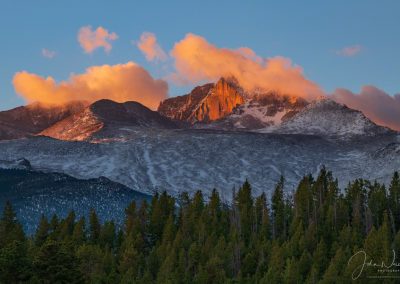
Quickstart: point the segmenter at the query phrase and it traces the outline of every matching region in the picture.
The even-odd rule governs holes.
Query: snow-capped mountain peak
[[[280,127],[276,131],[280,133],[312,134],[317,135],[338,136],[369,135],[375,135],[390,132],[390,130],[384,127],[378,126],[365,116],[362,112],[349,108],[345,105],[336,102],[326,97],[323,97],[311,102],[301,111],[296,114],[290,119],[284,121]]]

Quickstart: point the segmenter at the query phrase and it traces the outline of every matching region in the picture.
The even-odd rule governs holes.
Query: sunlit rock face
[[[238,106],[244,103],[244,98],[240,87],[232,80],[221,78],[216,84],[208,84],[197,87],[190,93],[186,95],[167,99],[161,103],[158,109],[159,113],[172,119],[190,122],[192,124],[198,122],[209,122],[217,120],[228,115]]]
[[[5,140],[23,138],[28,136],[37,134],[55,123],[64,119],[69,116],[73,115],[82,111],[87,106],[87,102],[74,101],[60,105],[46,105],[38,103],[34,103],[9,110],[0,112],[0,140]]]
[[[190,121],[196,121],[209,122],[217,120],[224,117],[228,115],[232,112],[234,108],[244,103],[244,99],[241,93],[239,88],[233,83],[221,78],[210,91],[206,97],[201,103],[198,108],[193,114]]]
[[[308,102],[299,97],[291,97],[287,95],[283,95],[275,91],[266,91],[261,93],[252,93],[246,96],[245,102],[236,108],[228,115],[211,123],[202,123],[196,124],[195,128],[200,128],[224,130],[236,130],[253,131],[264,130],[268,132],[274,131],[284,121],[288,120],[303,109],[308,103]]]
[[[92,104],[80,112],[70,116],[58,122],[40,133],[42,135],[62,140],[77,141],[86,141],[96,139],[114,139],[120,136],[124,136],[124,132],[131,132],[135,129],[148,128],[161,129],[168,129],[177,128],[176,124],[169,119],[150,109],[137,102],[131,102],[119,103],[109,100],[103,99]]]

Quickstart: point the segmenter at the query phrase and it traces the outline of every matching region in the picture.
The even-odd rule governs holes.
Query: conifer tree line
[[[245,182],[238,190],[233,192],[233,201],[227,205],[222,202],[217,190],[213,190],[210,196],[204,196],[200,190],[191,196],[185,192],[175,198],[164,192],[155,194],[150,201],[139,204],[132,202],[125,210],[126,216],[122,226],[118,226],[112,221],[101,223],[93,209],[87,219],[77,218],[73,211],[63,220],[55,215],[48,219],[43,215],[33,236],[25,235],[9,201],[5,206],[0,222],[0,283],[354,283],[399,283],[400,272],[378,274],[376,267],[366,267],[358,278],[354,281],[354,272],[363,261],[361,255],[349,261],[356,252],[363,250],[367,255],[367,261],[391,264],[394,252],[400,264],[400,179],[397,171],[388,186],[362,179],[353,180],[342,192],[332,174],[323,167],[316,178],[309,175],[302,178],[293,194],[285,194],[285,183],[282,177],[269,198],[264,194],[254,197],[249,181]],[[376,275],[393,276],[379,279],[369,278]]]

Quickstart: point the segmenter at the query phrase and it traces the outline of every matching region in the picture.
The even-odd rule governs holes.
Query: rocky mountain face
[[[387,128],[376,125],[360,112],[349,108],[326,98],[322,98],[309,102],[299,97],[274,91],[257,90],[251,93],[245,92],[234,78],[226,79],[222,78],[215,84],[208,84],[195,88],[189,95],[168,99],[159,106],[159,113],[174,120],[190,122],[192,128],[199,129],[227,130],[232,131],[248,131],[290,134],[305,134],[329,136],[350,137],[360,135],[377,135],[390,132]]]
[[[25,106],[18,107],[10,110],[0,112],[0,140],[17,139],[37,134],[55,123],[67,117],[83,110],[87,104],[83,102],[70,102],[70,103],[58,106],[52,106],[35,103]]]
[[[247,97],[244,103],[233,110],[232,113],[224,117],[209,124],[199,124],[195,126],[198,128],[219,129],[226,130],[240,130],[253,131],[266,128],[273,129],[280,125],[283,121],[288,120],[303,109],[308,103],[308,102],[301,98],[297,98],[279,94],[276,92],[266,92],[264,93],[254,94]]]
[[[13,109],[8,111],[0,112],[0,140],[19,138],[35,135],[43,135],[62,140],[101,142],[126,140],[128,137],[137,136],[142,128],[161,129],[188,128],[239,131],[269,132],[289,134],[305,134],[333,136],[372,135],[384,133],[390,130],[374,124],[360,112],[351,109],[325,98],[310,103],[303,99],[289,94],[281,94],[275,91],[256,90],[251,93],[245,92],[234,78],[222,78],[215,83],[210,83],[194,88],[191,93],[183,96],[170,98],[161,103],[157,113],[136,102],[117,103],[106,99],[100,100],[90,105],[80,102],[74,102],[61,106],[43,106],[39,104],[34,104]]]
[[[178,97],[170,98],[162,102],[158,108],[158,112],[163,115],[172,119],[177,120],[185,121],[191,124],[198,122],[204,122],[206,123],[220,119],[228,115],[238,106],[244,103],[245,100],[240,88],[235,81],[223,78],[221,78],[216,84],[207,84],[196,88],[190,93],[186,95]]]
[[[177,125],[169,119],[160,115],[160,114],[151,110],[137,102],[131,102],[119,103],[109,100],[101,100],[92,104],[81,111],[70,116],[56,123],[52,126],[44,130],[39,134],[62,140],[70,140],[79,141],[88,140],[95,137],[114,138],[124,132],[137,128],[163,128],[168,129],[177,128]]]
[[[374,123],[369,119],[360,111],[354,110],[327,98],[321,98],[321,99],[314,101],[308,105],[289,119],[284,120],[280,126],[274,131],[279,133],[306,134],[329,136],[350,137],[360,135],[367,136],[384,134],[395,132],[385,127],[379,126]],[[267,131],[269,129],[263,129]]]
[[[210,91],[214,86],[213,82],[202,86],[198,86],[193,89],[190,93],[185,95],[169,98],[163,101],[158,108],[158,112],[162,115],[178,121],[189,121],[195,109],[197,109],[201,101],[207,96]]]

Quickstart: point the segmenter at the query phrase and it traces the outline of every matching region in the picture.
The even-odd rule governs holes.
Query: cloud
[[[138,41],[137,46],[142,52],[145,56],[148,61],[152,61],[157,60],[164,61],[167,59],[167,55],[157,42],[156,36],[153,33],[145,32],[141,35],[139,42]]]
[[[85,73],[71,76],[69,80],[58,83],[51,77],[46,78],[24,71],[16,73],[13,79],[14,87],[17,93],[23,97],[29,102],[37,101],[48,104],[61,104],[69,101],[78,100],[83,100],[91,102],[106,98],[119,102],[132,101],[137,101],[152,109],[156,109],[161,101],[167,97],[168,87],[166,81],[153,79],[145,69],[133,62],[129,62],[125,64],[94,66],[88,68]]]
[[[359,45],[353,45],[355,46],[351,46],[345,47],[337,51],[336,52],[337,55],[346,57],[350,57],[355,56],[361,52],[362,51],[362,47]]]
[[[86,53],[92,53],[95,49],[103,47],[106,53],[110,52],[112,48],[111,41],[117,40],[118,36],[115,32],[109,33],[108,30],[102,27],[98,27],[97,29],[92,31],[92,26],[85,26],[80,29],[78,35],[78,40],[81,46]]]
[[[376,123],[400,131],[400,94],[392,96],[373,86],[364,86],[359,94],[356,94],[346,89],[336,89],[332,96],[333,99],[348,106],[348,107],[362,111],[366,116]]]
[[[216,80],[222,76],[232,76],[236,77],[241,85],[247,90],[252,90],[256,88],[260,88],[279,91],[283,93],[310,99],[323,95],[323,92],[318,85],[306,78],[301,67],[292,64],[291,60],[283,57],[263,58],[257,56],[255,52],[249,48],[245,47],[237,49],[220,48],[208,42],[202,37],[192,34],[187,34],[184,39],[176,43],[170,54],[175,59],[175,72],[170,77],[173,81],[185,84],[196,83],[207,80]]]
[[[43,48],[41,52],[43,57],[50,59],[54,58],[56,54],[56,52],[45,48]]]

